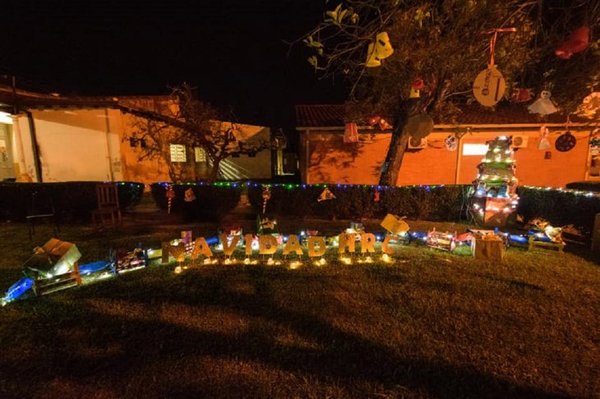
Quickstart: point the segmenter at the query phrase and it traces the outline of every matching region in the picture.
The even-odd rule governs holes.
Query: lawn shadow
[[[170,292],[150,284],[143,290],[149,294],[132,296],[121,290],[118,295],[111,295],[109,283],[101,289],[76,294],[70,301],[85,298],[86,304],[79,305],[44,297],[45,303],[33,305],[41,309],[35,339],[41,342],[53,342],[52,347],[43,346],[40,362],[53,367],[45,368],[26,360],[12,367],[0,363],[5,381],[4,387],[22,384],[24,373],[34,371],[36,383],[26,389],[38,388],[57,378],[72,380],[89,381],[93,384],[121,384],[135,376],[138,369],[158,368],[188,358],[234,359],[286,372],[301,377],[307,377],[324,385],[334,383],[342,386],[354,396],[365,397],[375,395],[365,387],[380,385],[399,394],[407,390],[437,398],[452,397],[561,397],[556,394],[518,384],[480,371],[475,368],[426,359],[401,357],[394,349],[341,329],[314,315],[279,304],[276,300],[272,280],[291,278],[288,273],[249,267],[245,275],[251,289],[246,292],[232,290],[225,271],[216,271],[208,275],[189,274]],[[242,391],[225,380],[209,382],[172,379],[167,369],[164,375],[152,376],[159,379],[153,388],[140,387],[130,392],[158,397],[264,397],[272,390],[266,381],[251,383]],[[193,325],[174,324],[160,319],[159,308],[166,306],[211,307],[241,315],[248,323],[246,328],[232,335]],[[286,344],[276,339],[276,331],[281,328],[287,329],[313,345]],[[97,301],[109,301],[117,299],[126,310],[110,314],[87,304]],[[336,279],[328,276],[306,276],[304,283],[316,285],[317,291],[327,289]],[[86,354],[93,346],[121,348],[120,350],[90,359]],[[63,335],[61,331],[77,328],[82,321],[87,324],[88,334],[75,336]],[[49,314],[67,315],[64,320],[48,320]],[[142,310],[143,315],[128,311],[129,307]],[[115,385],[116,396],[123,394]],[[42,311],[53,307],[53,312]],[[153,297],[152,292],[163,293]]]

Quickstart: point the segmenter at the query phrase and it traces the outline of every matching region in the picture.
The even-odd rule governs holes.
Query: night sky
[[[292,41],[315,25],[322,18],[324,0],[282,0],[158,1],[154,0],[40,1],[14,0],[2,3],[0,34],[3,39],[0,57],[0,74],[17,76],[17,85],[45,92],[58,92],[62,94],[101,95],[135,95],[168,93],[168,87],[185,82],[197,86],[199,97],[227,111],[231,110],[242,121],[281,125],[289,124],[293,104],[334,102],[343,100],[343,90],[329,81],[318,81],[306,60],[307,53],[301,44],[294,47],[288,57],[289,46],[283,41]]]

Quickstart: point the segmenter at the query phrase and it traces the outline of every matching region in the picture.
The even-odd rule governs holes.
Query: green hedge
[[[182,183],[180,184],[171,184],[175,192],[175,197],[172,202],[171,208],[171,212],[176,213],[181,213],[185,211],[184,194],[187,189],[192,188],[196,197],[195,206],[195,218],[202,220],[210,220],[217,221],[235,207],[239,202],[242,189],[241,184],[233,183],[226,183],[213,185],[200,183]],[[166,210],[168,206],[166,194],[167,183],[153,183],[151,186],[151,192],[156,203],[159,208]]]
[[[46,198],[52,198],[55,210],[61,222],[88,222],[91,217],[91,211],[97,207],[96,188],[97,182],[87,182],[34,183],[0,183],[0,219],[22,221],[31,212],[33,192],[37,193],[38,203],[49,203]],[[140,183],[130,182],[117,182],[118,192],[120,204],[123,209],[136,205],[142,197],[144,185]],[[37,209],[43,210],[43,204]]]
[[[328,185],[329,190],[335,195],[335,199],[318,202],[318,198],[326,186],[320,185],[302,185],[298,188],[284,185],[271,187],[271,199],[267,202],[266,213],[277,215],[288,215],[325,218],[352,219],[365,218],[381,218],[389,213],[417,219],[440,220],[458,220],[464,215],[468,186],[459,185],[447,186],[415,186],[393,187],[350,185]],[[262,185],[251,184],[248,190],[249,197],[252,204],[257,212],[262,210],[263,201],[262,196]],[[379,201],[375,202],[375,190],[380,192]]]
[[[569,189],[587,191],[600,192],[600,181],[597,181],[593,182],[589,181],[587,182],[576,182],[568,183],[566,186],[567,189]]]
[[[520,197],[519,204],[517,209],[518,213],[523,216],[526,221],[536,217],[543,217],[554,225],[561,226],[572,224],[576,227],[588,232],[592,231],[596,213],[600,213],[600,196],[589,193],[551,189],[546,189],[523,187],[519,187],[517,191]]]

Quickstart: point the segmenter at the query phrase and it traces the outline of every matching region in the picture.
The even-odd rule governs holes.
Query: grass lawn
[[[199,398],[230,397],[259,398],[536,397],[600,397],[600,268],[596,260],[583,253],[509,249],[505,264],[493,264],[417,246],[400,247],[394,264],[342,265],[333,256],[325,267],[305,266],[293,271],[280,266],[201,266],[176,275],[172,266],[154,266],[111,279],[40,298],[18,302],[0,308],[0,398]],[[122,232],[97,234],[85,227],[65,226],[59,238],[77,243],[86,262],[105,258],[109,246],[133,247],[137,241],[156,246],[162,239],[178,237],[180,227],[130,229]],[[0,290],[4,290],[20,277],[20,267],[35,245],[41,245],[48,236],[42,230],[31,243],[23,224],[0,225],[0,243],[4,256],[0,262]],[[205,235],[213,235],[215,225],[199,226]],[[452,229],[457,226],[438,225],[438,230]]]

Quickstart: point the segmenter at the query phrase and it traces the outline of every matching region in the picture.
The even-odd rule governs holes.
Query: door
[[[14,179],[15,175],[13,159],[12,153],[11,132],[11,125],[0,123],[0,181],[4,181],[10,179]]]

